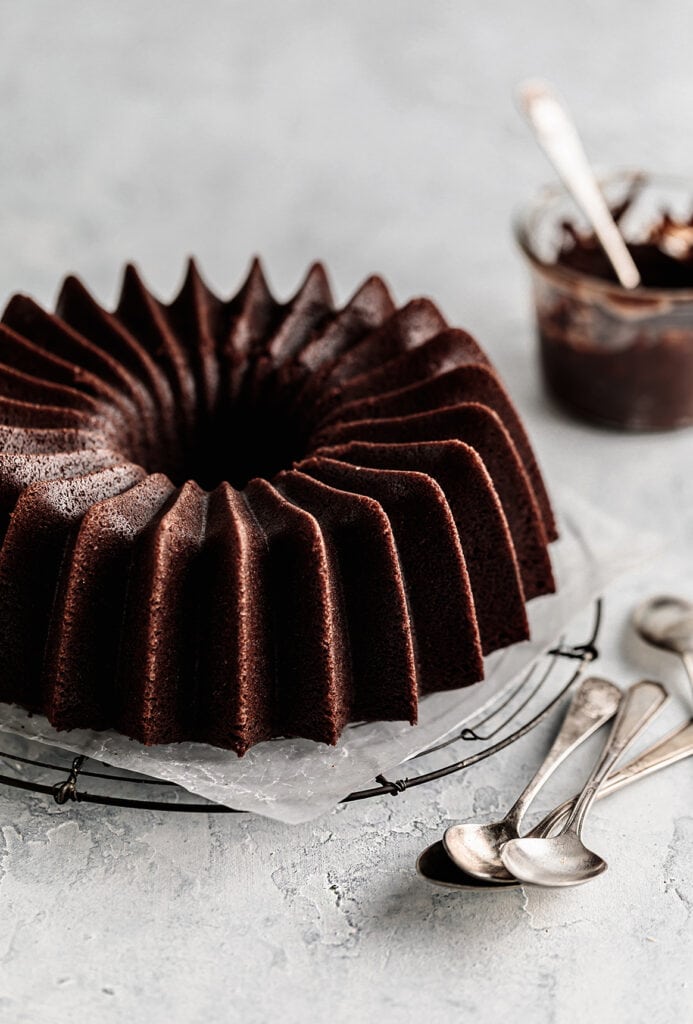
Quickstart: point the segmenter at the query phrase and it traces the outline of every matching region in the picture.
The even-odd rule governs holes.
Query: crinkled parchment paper
[[[296,738],[269,742],[254,747],[243,757],[204,744],[184,743],[149,748],[112,732],[74,731],[57,733],[42,716],[30,716],[16,707],[0,706],[0,730],[71,752],[85,754],[114,766],[177,783],[192,793],[229,806],[261,814],[290,824],[313,819],[332,808],[346,793],[372,785],[376,775],[390,772],[409,758],[460,727],[490,699],[513,682],[564,633],[572,619],[602,593],[615,578],[653,556],[662,545],[654,536],[640,534],[601,513],[573,494],[564,491],[558,502],[561,539],[552,546],[552,558],[558,582],[558,593],[533,600],[528,607],[533,639],[487,657],[485,681],[461,690],[431,695],[421,701],[417,727],[402,723],[375,723],[347,729],[336,748]]]

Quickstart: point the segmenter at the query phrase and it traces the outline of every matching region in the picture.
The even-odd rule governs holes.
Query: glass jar
[[[560,186],[545,189],[515,223],[515,236],[530,265],[542,371],[548,391],[569,413],[594,423],[623,430],[666,430],[693,424],[693,287],[641,287],[628,291],[617,283],[556,262],[564,240],[566,222],[588,235],[589,227],[568,194]],[[681,224],[689,221],[693,212],[693,183],[635,172],[620,172],[601,181],[609,205],[614,210],[630,196],[628,207],[619,224],[628,244],[637,242],[667,214]]]

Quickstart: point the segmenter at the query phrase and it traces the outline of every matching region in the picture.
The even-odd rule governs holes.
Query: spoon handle
[[[681,657],[688,679],[692,694],[693,692],[693,651],[687,651],[682,651]]]
[[[637,287],[641,281],[639,272],[615,223],[588,160],[575,125],[566,108],[552,88],[543,81],[530,81],[521,86],[519,92],[520,104],[539,142],[567,188],[590,222],[622,286],[629,289]]]
[[[596,794],[596,800],[600,800],[642,778],[689,756],[693,753],[693,720],[668,735],[617,771],[609,775]],[[551,811],[528,833],[528,837],[546,837],[569,814],[577,800],[577,796],[565,801]]]
[[[579,837],[585,817],[600,787],[618,759],[661,708],[667,699],[666,689],[659,683],[648,681],[642,681],[630,687],[623,697],[608,739],[601,756],[589,777],[574,806],[562,832],[574,831]]]
[[[547,755],[535,774],[506,815],[506,822],[519,832],[519,826],[526,810],[543,784],[573,750],[616,714],[623,693],[618,687],[604,679],[591,677],[582,682],[572,698],[561,727]]]

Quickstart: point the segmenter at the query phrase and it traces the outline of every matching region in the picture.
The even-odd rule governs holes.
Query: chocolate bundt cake
[[[194,739],[242,753],[271,736],[297,736],[333,744],[351,721],[393,719],[416,722],[419,695],[473,684],[483,677],[482,655],[528,637],[525,601],[554,589],[547,544],[557,536],[549,500],[523,426],[487,357],[465,331],[449,328],[437,308],[422,298],[397,309],[383,281],[372,276],[343,308],[336,310],[322,265],[313,266],[295,296],[285,305],[273,299],[257,261],[239,292],[227,301],[210,292],[192,262],[179,295],[168,305],[158,301],[128,266],[117,308],[108,313],[73,276],[65,280],[54,315],[23,294],[11,298],[0,323],[0,699],[46,715],[55,728],[113,728],[148,745]]]

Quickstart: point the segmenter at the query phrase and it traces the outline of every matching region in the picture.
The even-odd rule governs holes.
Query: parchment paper
[[[558,585],[558,593],[533,600],[528,606],[532,639],[485,658],[486,680],[469,688],[428,696],[421,701],[417,727],[402,723],[373,723],[347,729],[336,748],[294,738],[256,745],[240,760],[235,754],[203,744],[185,743],[148,748],[112,732],[75,731],[57,733],[43,716],[29,716],[19,708],[0,705],[0,730],[67,751],[84,754],[120,768],[175,782],[190,792],[228,806],[257,813],[288,823],[301,823],[325,813],[349,792],[372,785],[377,774],[388,773],[417,753],[456,730],[493,697],[511,684],[564,633],[576,615],[607,589],[612,580],[651,557],[663,546],[652,534],[642,534],[605,515],[572,493],[562,492],[558,499],[560,540],[550,548]]]

